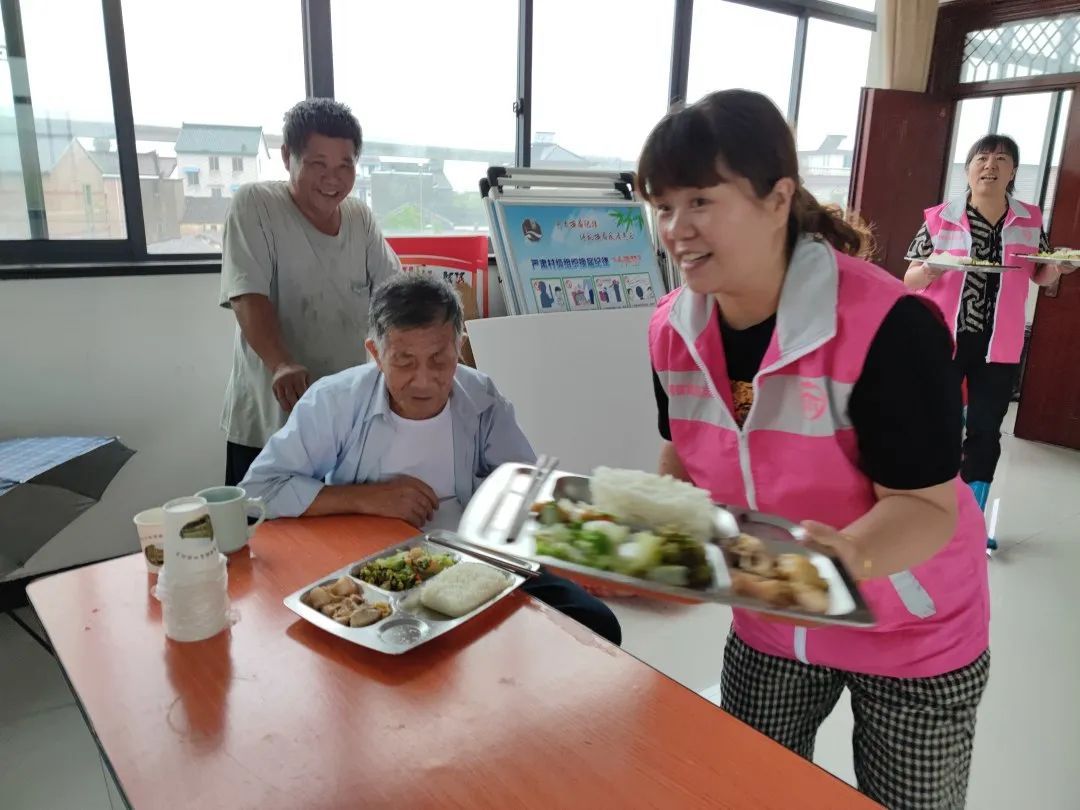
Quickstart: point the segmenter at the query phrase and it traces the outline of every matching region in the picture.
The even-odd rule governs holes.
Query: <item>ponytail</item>
[[[874,240],[870,230],[857,214],[847,214],[837,205],[822,205],[800,182],[792,200],[788,234],[788,252],[792,252],[799,237],[804,234],[817,236],[840,252],[859,258],[868,259],[874,254]]]

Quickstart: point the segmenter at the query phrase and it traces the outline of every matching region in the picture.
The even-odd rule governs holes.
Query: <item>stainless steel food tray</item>
[[[933,269],[948,272],[973,271],[988,273],[1000,273],[1016,271],[1023,269],[1018,266],[1010,265],[976,265],[960,264],[942,261],[931,258],[925,259],[916,259],[911,261],[920,261]]]
[[[1042,256],[1033,254],[1017,256],[1019,258],[1026,259],[1038,264],[1056,265],[1068,268],[1080,268],[1080,258],[1069,258],[1046,256]]]
[[[505,597],[521,585],[525,577],[461,550],[440,545],[437,541],[442,537],[449,541],[457,539],[453,533],[433,532],[427,535],[420,535],[353,562],[316,580],[286,597],[283,601],[285,606],[303,619],[333,635],[355,644],[383,653],[393,655],[403,654],[458,627]],[[432,553],[450,555],[457,563],[466,562],[477,563],[496,568],[507,577],[507,585],[500,593],[468,614],[457,618],[449,617],[424,607],[419,600],[422,589],[442,574],[437,574],[429,580],[403,592],[388,591],[360,580],[354,573],[365,564],[420,545]],[[366,627],[352,628],[344,626],[302,602],[302,597],[315,586],[331,584],[342,576],[348,576],[358,584],[366,602],[388,602],[392,612],[386,617]]]
[[[873,626],[875,619],[850,574],[839,560],[807,546],[803,529],[788,520],[746,509],[717,506],[712,542],[705,545],[714,573],[713,584],[703,589],[677,587],[538,555],[536,551],[535,533],[540,524],[530,518],[517,536],[508,539],[505,532],[521,502],[521,495],[505,497],[507,491],[522,490],[520,478],[529,476],[534,467],[518,464],[506,464],[497,469],[477,490],[463,515],[458,534],[474,543],[542,563],[547,567],[646,592],[699,602],[714,602],[764,613],[826,624],[854,626]],[[761,539],[771,554],[792,553],[807,557],[829,585],[830,605],[826,614],[819,614],[796,608],[777,608],[757,599],[733,593],[729,571],[736,565],[734,557],[724,549],[724,540],[737,538],[742,532]],[[541,486],[539,502],[563,498],[590,503],[589,477],[557,471]],[[497,507],[500,513],[492,515],[491,510]]]

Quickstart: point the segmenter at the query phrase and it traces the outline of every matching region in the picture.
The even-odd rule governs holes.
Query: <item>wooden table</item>
[[[257,532],[251,557],[242,552],[230,561],[230,594],[241,618],[230,630],[202,643],[184,644],[167,641],[141,556],[134,555],[37,580],[27,590],[97,739],[131,805],[137,808],[404,808],[699,808],[833,810],[877,807],[850,787],[742,724],[697,695],[519,591],[462,627],[403,656],[386,656],[346,643],[299,619],[282,605],[283,597],[321,575],[414,534],[402,523],[369,518],[318,518],[267,523]]]

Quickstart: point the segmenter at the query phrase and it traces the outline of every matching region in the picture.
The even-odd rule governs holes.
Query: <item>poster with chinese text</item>
[[[579,311],[654,306],[665,291],[643,204],[630,201],[580,204],[568,202],[523,202],[504,200],[495,203],[511,267],[507,268],[524,315],[561,311]]]

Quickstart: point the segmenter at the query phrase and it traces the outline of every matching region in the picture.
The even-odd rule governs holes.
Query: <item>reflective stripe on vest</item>
[[[671,371],[657,370],[657,374],[668,398],[668,413],[669,419],[707,423],[718,427],[735,430],[736,425],[725,404],[714,396],[707,376],[701,370],[689,371]]]
[[[928,618],[936,614],[936,607],[932,598],[914,574],[909,569],[889,576],[889,578],[905,608],[913,615],[919,618]]]
[[[669,398],[686,396],[691,397],[712,397],[712,393],[707,376],[701,370],[685,371],[671,371],[657,370],[657,374],[665,391]]]
[[[839,430],[853,427],[847,412],[853,384],[840,382],[823,377],[806,377],[778,374],[759,378],[752,419],[744,426],[745,430],[773,430],[807,437],[829,437]],[[687,372],[657,372],[669,399],[669,418],[702,422],[723,428],[734,429],[734,421],[725,404],[716,400],[702,371]]]
[[[830,437],[838,430],[851,428],[852,424],[848,415],[848,406],[854,384],[840,382],[828,378],[777,374],[760,378],[751,418],[746,425],[747,430],[774,430],[807,437]]]
[[[943,228],[936,234],[931,234],[934,250],[940,252],[963,251],[963,255],[967,255],[971,248],[971,240],[970,233],[961,229]]]
[[[1041,239],[1042,227],[1029,227],[1012,225],[1003,227],[1003,252],[1012,249],[1023,248],[1032,249],[1037,253]]]

